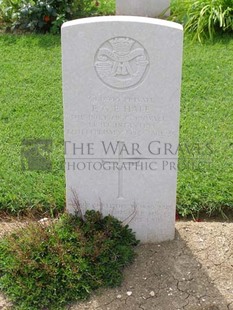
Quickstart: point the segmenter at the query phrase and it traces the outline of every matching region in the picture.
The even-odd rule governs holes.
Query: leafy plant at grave
[[[16,12],[20,9],[21,1],[22,0],[0,0],[0,21],[4,21],[6,23],[11,23],[13,20],[15,12]]]
[[[22,5],[20,9],[17,14],[17,19],[15,23],[14,22],[14,27],[18,27],[22,29],[27,29],[27,30],[43,32],[50,31],[54,33],[58,32],[62,23],[74,17],[74,15],[79,15],[81,16],[84,11],[85,6],[84,1],[58,0],[49,0],[43,1],[37,0],[32,2],[28,2],[28,0],[23,0]],[[89,0],[86,2],[90,2]]]
[[[4,237],[0,242],[0,287],[15,304],[18,309],[60,309],[70,302],[77,300],[84,300],[89,296],[92,290],[102,286],[115,286],[121,284],[123,267],[132,262],[135,255],[133,249],[138,242],[130,229],[111,216],[103,217],[100,212],[92,211],[87,211],[83,219],[79,217],[66,214],[62,215],[57,221],[49,223],[47,225],[36,222],[30,224],[25,228]]]
[[[12,22],[12,29],[17,29],[33,31],[38,32],[45,32],[49,31],[53,33],[58,33],[62,24],[63,23],[68,20],[88,16],[91,12],[90,8],[95,8],[95,5],[92,5],[92,0],[27,0],[23,0],[19,2],[18,0],[2,0],[1,6],[3,6],[5,10],[1,10],[5,12],[2,16],[2,20],[6,22]],[[15,1],[18,5],[13,5]]]
[[[90,16],[114,14],[115,10],[115,2],[112,0],[0,0],[0,21],[10,26],[13,30],[18,29],[36,32],[47,32],[58,33],[62,24],[66,21],[73,19]]]
[[[176,21],[183,23],[185,28],[185,31],[194,34],[194,39],[198,39],[201,43],[202,42],[209,37],[212,41],[216,33],[233,32],[233,0],[190,0],[186,1],[178,0],[174,0],[171,5],[171,20]]]
[[[97,6],[97,10],[95,14],[96,15],[115,15],[115,0],[96,0],[95,3],[96,8]]]

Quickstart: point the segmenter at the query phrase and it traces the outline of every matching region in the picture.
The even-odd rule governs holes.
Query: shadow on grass
[[[215,37],[214,37],[213,41],[209,40],[206,41],[206,45],[211,45],[220,44],[227,45],[232,41],[233,37],[233,33],[227,32],[223,32],[225,33],[216,33]]]
[[[195,36],[191,33],[186,32],[184,37],[184,41],[186,44],[193,45],[200,45],[204,46],[209,47],[216,45],[229,45],[232,41],[233,37],[233,33],[228,32],[220,33],[216,33],[212,41],[208,36],[203,42],[199,42],[196,37],[195,39],[194,37]]]
[[[35,34],[27,33],[7,34],[6,33],[0,35],[0,40],[4,45],[9,46],[18,44],[25,47],[29,47],[38,46],[45,49],[50,49],[54,47],[57,47],[61,45],[61,42],[60,35],[44,34]]]

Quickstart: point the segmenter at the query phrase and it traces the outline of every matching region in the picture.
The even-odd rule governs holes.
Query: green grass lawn
[[[56,36],[31,35],[21,36],[1,35],[0,40],[1,59],[0,84],[1,111],[0,116],[0,150],[1,154],[0,159],[0,209],[8,211],[17,211],[22,210],[27,206],[33,208],[37,206],[47,209],[54,208],[62,210],[64,205],[64,174],[63,151],[63,120],[61,78],[61,61],[60,38]],[[22,171],[21,166],[21,143],[24,138],[39,138],[44,139],[48,138],[53,140],[52,162],[53,166],[51,173],[31,171]]]
[[[22,211],[28,208],[51,212],[63,210],[65,202],[65,188],[63,146],[63,120],[61,74],[61,60],[60,37],[50,35],[21,35],[0,35],[0,142],[0,210],[15,213]],[[228,207],[233,208],[233,103],[233,59],[233,39],[227,36],[211,44],[201,45],[185,38],[181,112],[181,127],[180,140],[182,147],[180,154],[180,168],[178,178],[178,209],[181,214],[186,215],[200,211],[221,213]],[[21,145],[24,138],[52,139],[52,172],[22,171],[21,162]]]
[[[202,45],[198,43],[193,43],[189,40],[185,40],[181,108],[181,121],[180,142],[190,147],[189,151],[180,152],[180,171],[178,177],[178,209],[182,214],[186,214],[197,211],[215,212],[220,213],[228,207],[233,207],[233,100],[233,61],[232,57],[233,51],[233,38],[225,36],[214,44],[208,44]]]

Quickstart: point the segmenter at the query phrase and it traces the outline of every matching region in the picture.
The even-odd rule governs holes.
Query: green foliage
[[[45,32],[50,31],[53,33],[59,32],[61,24],[68,20],[73,19],[76,17],[85,17],[86,13],[85,9],[91,2],[91,0],[74,0],[76,1],[68,0],[43,0],[45,1],[37,0],[32,1],[28,0],[23,0],[20,8],[16,13],[16,20],[13,24],[13,27],[32,31],[41,32]]]
[[[51,32],[55,34],[59,32],[63,22],[70,20],[90,16],[114,14],[114,2],[111,0],[101,0],[99,1],[89,0],[17,0],[0,0],[0,19],[6,23],[11,25],[12,30],[17,29],[25,30],[33,32]]]
[[[97,7],[96,15],[115,15],[115,0],[96,0],[95,3]]]
[[[4,237],[0,242],[0,287],[15,303],[17,309],[33,310],[40,309],[60,309],[68,303],[74,301],[88,298],[92,290],[102,286],[108,286],[113,287],[120,284],[122,280],[122,268],[133,261],[134,255],[133,248],[138,242],[130,229],[126,226],[122,226],[120,222],[111,216],[104,217],[97,211],[87,211],[83,220],[76,216],[66,214],[54,223],[44,224],[32,223],[10,235]]]
[[[171,17],[173,21],[183,22],[186,32],[194,33],[194,38],[199,40],[200,42],[204,41],[208,36],[212,41],[216,33],[227,32],[233,32],[233,0],[189,0],[185,1],[179,0],[174,0],[171,5],[171,10],[172,12]]]
[[[13,20],[13,19],[15,12],[18,12],[19,8],[20,10],[21,0],[0,0],[0,21],[3,21],[7,23],[11,23]]]

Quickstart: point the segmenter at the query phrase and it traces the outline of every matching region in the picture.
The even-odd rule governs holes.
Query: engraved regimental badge
[[[102,82],[109,86],[113,88],[120,89],[127,89],[137,85],[143,81],[146,75],[149,65],[149,58],[147,53],[144,47],[138,42],[130,38],[124,37],[117,37],[109,40],[103,43],[97,51],[94,64],[98,76]]]

